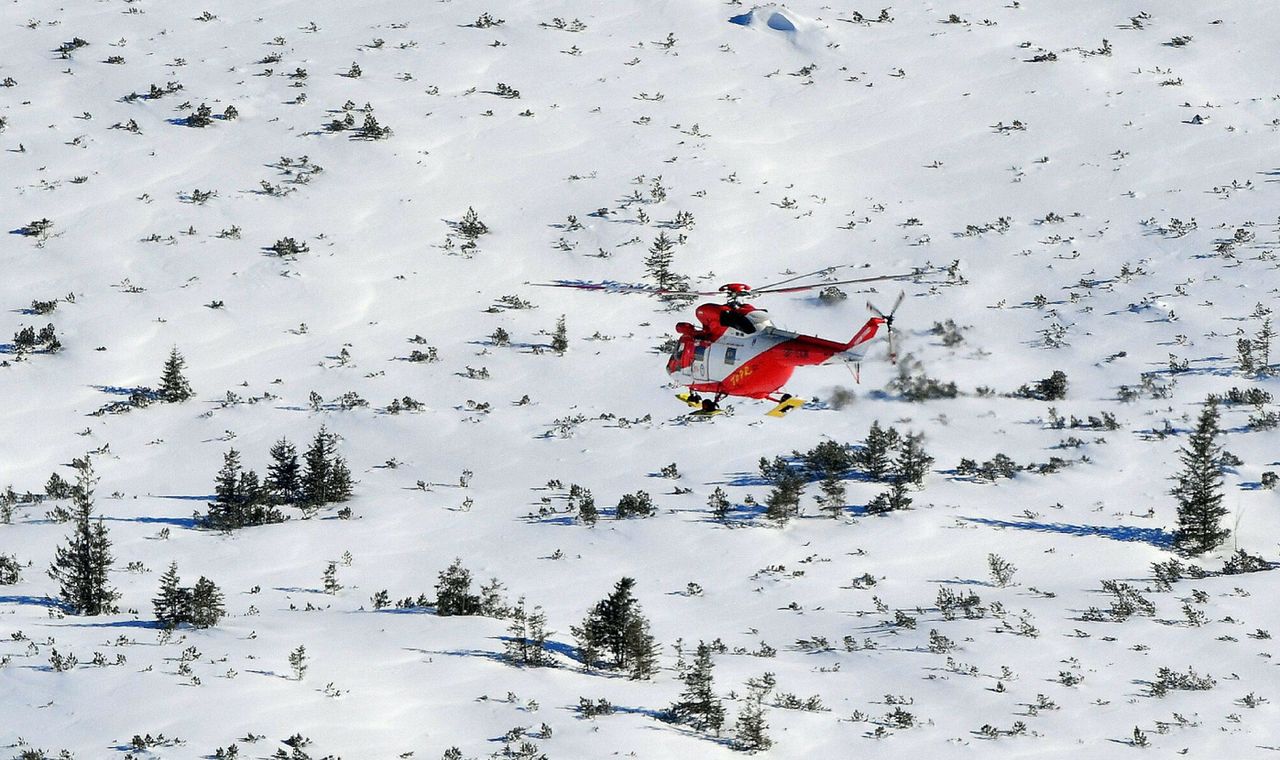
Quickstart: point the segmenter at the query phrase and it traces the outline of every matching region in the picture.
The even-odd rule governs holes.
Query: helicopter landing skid
[[[691,407],[696,408],[702,408],[702,399],[698,394],[683,392],[676,395],[677,398]]]
[[[695,410],[688,416],[699,417],[708,417],[726,413],[720,408],[718,402],[720,397],[718,395],[715,399],[703,397],[696,393],[679,393],[676,397]]]
[[[766,413],[766,416],[780,418],[786,416],[792,411],[800,407],[805,403],[805,399],[784,395],[773,409]]]

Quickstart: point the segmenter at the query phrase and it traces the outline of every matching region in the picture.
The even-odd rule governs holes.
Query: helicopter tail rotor
[[[883,312],[870,301],[867,302],[868,309],[876,316],[883,320],[886,327],[886,337],[888,345],[889,359],[891,363],[896,364],[897,359],[897,355],[895,347],[893,322],[895,313],[905,298],[905,291],[900,291],[891,308],[887,314]]]

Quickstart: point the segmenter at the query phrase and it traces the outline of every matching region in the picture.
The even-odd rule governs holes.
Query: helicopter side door
[[[694,382],[707,382],[710,377],[709,365],[711,361],[711,354],[715,344],[705,340],[697,340],[695,344],[692,363],[690,369]]]
[[[708,379],[714,381],[723,381],[736,370],[751,354],[749,343],[755,342],[727,335],[722,337],[709,346],[706,352],[705,371]]]

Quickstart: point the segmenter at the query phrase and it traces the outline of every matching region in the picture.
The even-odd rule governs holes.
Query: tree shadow
[[[613,705],[613,713],[640,715],[659,720],[662,720],[667,714],[665,710],[640,707],[633,707]]]
[[[571,526],[579,523],[579,519],[575,516],[562,513],[557,514],[550,514],[546,516],[539,516],[535,514],[532,522],[539,524]]]
[[[110,522],[120,522],[146,524],[155,524],[178,527],[188,529],[192,529],[196,528],[196,520],[192,518],[141,517],[129,518],[103,516],[99,519]]]
[[[418,652],[435,655],[441,655],[463,657],[475,657],[503,663],[508,662],[502,653],[487,650],[473,649],[433,650],[423,650],[410,648],[410,651]]]
[[[151,389],[140,386],[123,386],[101,385],[90,385],[90,387],[101,392],[107,393],[112,395],[129,396],[137,392],[149,391]]]
[[[61,627],[88,628],[127,628],[150,629],[160,630],[164,628],[157,620],[123,620],[97,623],[90,622],[78,623],[66,623]]]
[[[558,654],[572,660],[578,660],[578,648],[565,642],[550,640],[544,640],[544,649],[554,654]]]
[[[1097,536],[1123,542],[1140,542],[1167,549],[1172,547],[1173,534],[1161,528],[1142,528],[1127,526],[1100,526],[1024,521],[1011,521],[988,518],[962,517],[967,521],[998,528],[1007,528],[1079,536]]]
[[[727,527],[746,527],[764,518],[767,509],[766,505],[758,503],[751,504],[739,503],[733,503],[724,519],[719,519],[706,510],[689,510],[707,512],[700,522],[723,524]]]
[[[26,595],[0,595],[0,604],[16,604],[41,606],[51,608],[58,608],[62,606],[57,600],[47,597],[41,597]]]
[[[931,579],[927,582],[948,585],[974,585],[994,588],[994,584],[989,581],[977,579],[969,579],[954,578],[950,579]]]
[[[1259,481],[1246,481],[1240,483],[1238,487],[1241,490],[1251,491],[1270,490],[1272,489],[1266,487]]]

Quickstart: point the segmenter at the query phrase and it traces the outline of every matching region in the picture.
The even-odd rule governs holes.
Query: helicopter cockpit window
[[[705,360],[705,356],[707,347],[704,345],[699,345],[695,347],[694,358],[694,362],[700,362]]]
[[[747,334],[753,334],[756,330],[756,325],[751,321],[747,315],[734,309],[727,309],[720,315],[720,323],[726,327],[734,329]]]
[[[772,322],[767,312],[761,309],[756,309],[745,316],[753,326],[753,331],[763,329],[772,326]]]

